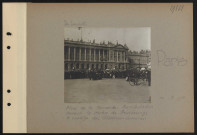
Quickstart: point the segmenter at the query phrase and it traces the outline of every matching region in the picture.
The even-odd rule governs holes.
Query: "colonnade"
[[[108,49],[102,48],[91,48],[77,47],[73,47],[67,46],[67,48],[65,50],[65,60],[68,61],[91,61],[100,62],[104,61],[109,62],[126,62],[126,52],[121,50],[111,50],[107,48]],[[78,51],[77,53],[77,49],[79,49]],[[82,51],[83,48],[83,53]],[[83,55],[83,60],[82,58]]]

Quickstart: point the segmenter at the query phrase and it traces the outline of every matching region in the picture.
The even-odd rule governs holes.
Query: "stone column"
[[[111,54],[110,56],[110,50],[108,50],[109,54],[109,61],[111,61],[110,58]]]
[[[124,63],[124,52],[122,52],[122,60]]]
[[[70,60],[70,47],[68,47],[68,60]]]
[[[104,48],[103,50],[103,61],[104,59]]]
[[[100,48],[99,50],[99,62],[100,60]]]
[[[68,62],[68,71],[70,71],[70,64]]]
[[[75,57],[76,54],[76,48],[74,46],[74,62],[75,60],[76,55]]]
[[[81,48],[79,48],[79,61],[81,61]]]
[[[124,63],[125,61],[125,57],[126,59],[125,51],[124,53]]]
[[[91,61],[91,49],[90,47],[89,54],[89,61]]]
[[[123,62],[123,54],[122,56],[123,52],[121,50],[120,55],[120,62]]]
[[[128,58],[125,52],[125,60],[127,63],[128,60]]]
[[[106,57],[107,55],[106,59],[108,62],[108,50],[107,49],[106,54],[107,52]]]
[[[117,60],[118,63],[118,50],[117,52],[117,56],[116,54]]]
[[[115,60],[114,56],[115,52],[113,49],[113,61],[115,61]]]
[[[96,61],[96,49],[94,49],[94,61]]]
[[[85,50],[85,56],[84,60],[86,61],[86,47]]]

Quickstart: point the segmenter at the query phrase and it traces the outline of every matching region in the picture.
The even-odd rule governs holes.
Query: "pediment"
[[[125,47],[121,45],[117,45],[113,48],[124,49],[125,49]]]

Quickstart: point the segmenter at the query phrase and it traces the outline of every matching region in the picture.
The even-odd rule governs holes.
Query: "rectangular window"
[[[86,60],[89,61],[89,49],[86,49]]]
[[[91,49],[91,60],[94,61],[94,49]]]
[[[74,47],[70,48],[70,59],[73,60],[74,60],[74,48],[72,48]]]
[[[118,61],[120,61],[120,52],[118,52]]]
[[[79,60],[79,48],[76,48],[76,60]]]
[[[64,52],[65,57],[65,60],[68,60],[68,47],[66,46],[65,45],[64,50],[65,54]]]
[[[117,61],[117,51],[114,51],[114,61]]]
[[[110,55],[109,58],[110,56],[110,61],[113,61],[113,51],[110,51]]]
[[[83,48],[81,48],[81,60],[85,60],[85,49]]]

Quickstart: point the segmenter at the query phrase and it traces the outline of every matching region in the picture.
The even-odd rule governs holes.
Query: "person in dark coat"
[[[92,78],[92,70],[90,68],[88,71],[88,76],[91,81]]]

